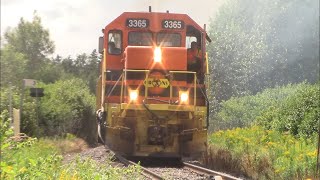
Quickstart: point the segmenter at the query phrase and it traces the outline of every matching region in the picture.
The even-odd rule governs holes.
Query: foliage
[[[206,158],[208,163],[215,168],[219,168],[218,164],[221,159],[221,151],[229,152],[229,161],[224,163],[235,163],[227,167],[235,167],[241,169],[241,173],[252,179],[304,179],[308,177],[315,177],[316,173],[315,169],[316,165],[317,152],[316,148],[317,142],[317,137],[315,136],[310,139],[297,139],[293,136],[289,134],[285,134],[272,130],[265,130],[261,127],[257,126],[252,126],[254,127],[241,129],[240,128],[224,131],[219,131],[210,135],[209,138],[209,143],[212,147],[210,156]],[[220,155],[216,153],[220,151]]]
[[[320,89],[319,83],[315,85],[310,85],[306,84],[302,86],[295,93],[290,95],[283,101],[278,101],[278,103],[271,106],[265,111],[257,118],[258,123],[263,125],[266,129],[275,129],[281,132],[285,132],[287,131],[294,135],[305,137],[310,137],[318,132],[318,127],[320,119]]]
[[[19,107],[20,95],[17,87],[9,87],[11,88],[5,87],[1,87],[0,92],[0,100],[1,98],[0,104],[0,108],[1,112],[5,110],[9,111],[9,97],[11,94],[12,98],[12,107],[18,109]]]
[[[209,36],[213,38],[213,42],[208,46],[209,60],[212,71],[213,86],[214,86],[212,93],[218,101],[226,100],[233,96],[240,96],[254,94],[267,87],[271,88],[277,85],[281,86],[290,83],[298,83],[306,80],[312,83],[318,82],[319,76],[319,23],[318,19],[319,11],[319,1],[307,0],[302,1],[294,0],[280,0],[270,1],[258,0],[254,1],[250,0],[228,0],[219,10],[219,14],[210,22]]]
[[[10,47],[4,47],[4,48],[0,50],[0,56],[1,72],[0,76],[1,78],[0,83],[1,87],[4,87],[9,86],[9,82],[11,82],[11,84],[21,86],[21,80],[23,79],[25,71],[26,71],[26,64],[27,60],[23,54],[15,51]]]
[[[55,140],[45,139],[38,140],[33,137],[23,141],[15,141],[10,138],[12,131],[9,127],[3,113],[0,117],[1,125],[0,138],[2,147],[1,148],[1,154],[0,175],[1,179],[120,179],[125,177],[131,179],[141,178],[140,171],[140,167],[132,166],[124,169],[111,166],[111,161],[109,160],[100,165],[98,163],[88,158],[84,159],[77,158],[76,160],[69,163],[63,163],[63,157],[58,146],[56,146],[61,141],[72,141],[68,138]]]
[[[213,118],[214,129],[212,130],[217,130],[236,127],[243,127],[251,125],[255,123],[257,118],[261,116],[259,121],[265,121],[265,125],[267,128],[267,124],[271,124],[269,115],[268,114],[268,108],[271,114],[282,116],[276,113],[274,109],[282,104],[282,108],[286,107],[289,112],[287,103],[289,98],[294,99],[298,96],[303,96],[302,92],[310,90],[314,93],[312,97],[314,97],[313,106],[317,106],[315,89],[320,87],[317,85],[310,85],[306,83],[301,83],[293,85],[291,84],[285,86],[267,89],[255,95],[251,95],[240,97],[233,97],[227,101],[223,101],[219,104],[220,106]],[[297,105],[304,101],[301,97],[298,102],[297,100],[295,105]],[[295,109],[291,109],[290,112],[295,112]],[[310,107],[304,106],[305,110]],[[282,117],[280,118],[284,119],[287,117]],[[264,116],[264,120],[262,120]]]
[[[22,17],[17,27],[10,30],[6,32],[4,36],[6,43],[4,46],[12,49],[16,52],[24,55],[26,59],[26,67],[25,69],[29,78],[36,78],[42,76],[38,72],[47,60],[47,56],[54,52],[54,43],[50,39],[49,31],[44,28],[41,23],[41,18],[35,13],[32,22],[25,21]]]
[[[4,179],[42,179],[57,178],[61,164],[62,156],[57,154],[58,152],[56,148],[52,144],[48,144],[42,141],[38,141],[31,138],[25,141],[16,143],[16,146],[9,150],[2,152],[3,158],[1,164],[3,170],[2,174]]]
[[[85,53],[78,55],[77,55],[76,59],[72,59],[70,56],[66,58],[63,59],[59,56],[53,59],[53,61],[57,67],[61,67],[65,73],[66,73],[64,77],[62,76],[63,79],[67,79],[71,77],[69,76],[74,76],[82,79],[88,84],[91,93],[95,93],[96,85],[96,80],[99,75],[99,71],[98,66],[99,62],[99,58],[96,50],[93,50],[91,54],[89,55],[85,54]]]
[[[42,87],[46,90],[46,94],[41,100],[41,116],[40,125],[44,131],[44,135],[61,135],[65,133],[71,133],[80,135],[80,131],[86,131],[86,129],[90,129],[90,124],[95,124],[94,119],[94,97],[89,93],[89,89],[82,79],[73,78],[68,80],[61,80],[57,81],[53,84],[43,85]]]
[[[38,86],[44,88],[45,96],[40,98],[29,97],[29,88],[25,89],[23,101],[23,107],[21,121],[21,131],[31,136],[35,136],[40,137],[40,136],[61,135],[68,133],[72,133],[87,138],[88,141],[93,142],[95,138],[94,128],[95,124],[94,110],[95,104],[95,100],[93,95],[89,93],[90,91],[84,80],[73,78],[68,80],[60,80],[53,84],[44,84],[38,81]],[[1,101],[0,106],[1,110],[9,109],[9,90],[12,95],[12,107],[19,109],[20,105],[20,92],[16,86],[11,89],[5,87],[1,89]]]
[[[143,177],[140,174],[141,170],[140,167],[132,166],[130,166],[124,169],[122,168],[112,167],[110,164],[111,161],[109,160],[103,164],[98,164],[93,160],[88,158],[86,159],[82,159],[82,161],[80,157],[77,157],[76,160],[67,165],[61,173],[60,178],[61,179],[127,179],[125,178],[134,179],[138,179]]]
[[[0,115],[0,138],[1,150],[6,149],[8,148],[10,144],[7,141],[8,138],[12,135],[13,135],[13,131],[10,127],[10,119],[8,117],[8,111],[2,111]]]
[[[70,57],[64,58],[58,55],[54,58],[50,59],[47,57],[54,52],[54,44],[50,37],[49,31],[42,26],[40,17],[35,12],[32,22],[25,21],[22,17],[18,25],[18,26],[5,32],[4,39],[5,40],[3,48],[1,48],[1,66],[3,67],[1,73],[1,85],[8,86],[9,81],[15,86],[21,87],[22,79],[34,79],[46,83],[53,83],[60,79],[67,79],[75,77],[83,79],[89,86],[92,93],[95,93],[95,82],[98,76],[98,66],[99,58],[95,49],[90,55],[84,53],[79,55],[78,54],[74,60]]]

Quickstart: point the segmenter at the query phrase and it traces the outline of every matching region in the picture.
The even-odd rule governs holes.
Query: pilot
[[[121,51],[118,47],[117,49],[114,42],[109,42],[108,45],[108,52],[111,54],[120,54],[121,52]]]
[[[190,71],[196,71],[200,70],[201,66],[202,52],[198,48],[197,42],[193,41],[191,44],[191,49],[190,47],[187,51],[187,69]]]

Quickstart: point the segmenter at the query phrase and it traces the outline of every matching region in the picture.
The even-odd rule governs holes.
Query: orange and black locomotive
[[[182,14],[150,12],[125,12],[108,24],[103,30],[103,36],[99,40],[99,51],[103,56],[100,67],[100,75],[97,85],[97,115],[99,136],[114,151],[126,156],[177,157],[198,155],[206,150],[208,122],[208,99],[206,93],[208,85],[208,68],[205,50],[206,41],[211,41],[204,30],[187,15]]]

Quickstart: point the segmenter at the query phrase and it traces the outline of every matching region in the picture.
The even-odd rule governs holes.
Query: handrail
[[[173,97],[173,90],[171,82],[172,80],[173,74],[193,74],[194,78],[193,86],[194,90],[194,101],[193,105],[195,108],[197,101],[197,97],[196,99],[197,91],[197,76],[196,72],[188,71],[169,71],[170,77],[170,101]],[[123,72],[125,75],[121,75],[116,83],[117,85],[122,76],[121,94],[120,100],[121,104],[123,102],[124,90],[124,82],[127,72],[145,72],[145,79],[148,79],[150,71],[151,70],[136,70],[124,69]],[[145,86],[145,91],[144,98],[148,98],[148,86]]]
[[[170,74],[176,73],[185,74],[193,74],[194,76],[194,108],[196,105],[196,83],[197,77],[196,72],[188,71],[169,71]],[[172,89],[171,87],[170,89],[170,100],[172,97]],[[170,82],[170,88],[171,86],[171,84]]]
[[[123,73],[122,73],[112,88],[109,92],[107,98],[109,97],[114,90],[116,86],[122,77],[123,75]]]
[[[203,89],[200,87],[201,92],[205,98],[207,109],[207,118],[206,119],[207,123],[206,127],[208,130],[209,124],[209,100],[206,93],[204,93]],[[197,83],[199,84],[198,80]]]

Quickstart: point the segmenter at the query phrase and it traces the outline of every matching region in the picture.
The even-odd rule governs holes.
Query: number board
[[[130,28],[145,28],[149,27],[149,20],[147,19],[136,19],[130,18],[126,20],[126,26]]]
[[[180,20],[163,20],[162,23],[162,28],[169,29],[184,29],[184,22]]]

